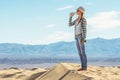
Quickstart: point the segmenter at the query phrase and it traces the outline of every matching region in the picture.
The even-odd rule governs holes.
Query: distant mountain
[[[46,45],[26,45],[22,44],[6,43],[1,43],[0,46],[0,58],[12,58],[16,59],[20,58],[18,59],[25,58],[42,58],[44,57],[55,58],[59,57],[64,58],[78,57],[77,48],[76,49],[76,44],[73,40],[73,42],[65,42],[61,41],[63,42],[59,42]],[[86,45],[86,53],[88,56],[89,57],[112,57],[110,58],[120,57],[120,38],[114,39],[109,39],[111,40],[100,38],[95,38],[97,39],[93,39],[87,40]]]

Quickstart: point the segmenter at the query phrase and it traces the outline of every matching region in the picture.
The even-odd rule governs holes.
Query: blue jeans
[[[82,68],[86,69],[87,67],[87,59],[85,51],[85,46],[82,42],[81,44],[81,35],[76,37],[75,38],[78,51],[80,57],[81,63]]]

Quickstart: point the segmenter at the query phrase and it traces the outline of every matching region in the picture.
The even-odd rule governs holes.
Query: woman
[[[86,10],[82,7],[79,7],[76,11],[76,12],[78,16],[78,18],[73,21],[72,20],[73,15],[74,17],[74,13],[70,13],[69,26],[73,26],[74,24],[75,28],[74,26],[75,32],[75,38],[77,47],[81,61],[81,68],[78,69],[78,71],[85,70],[87,70],[87,59],[85,51],[85,47],[84,43],[86,42],[86,20],[83,15],[84,15],[85,11]]]

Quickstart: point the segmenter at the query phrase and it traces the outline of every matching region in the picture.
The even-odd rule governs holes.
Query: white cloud
[[[52,28],[56,26],[56,24],[51,24],[47,25],[47,27]]]
[[[64,40],[71,40],[73,35],[74,34],[70,33],[62,31],[58,31],[56,32],[50,36],[48,37],[54,40],[58,40],[56,41],[61,40],[59,41]]]
[[[95,16],[88,19],[88,24],[92,26],[93,27],[99,29],[97,28],[102,29],[106,29],[107,27],[107,29],[116,27],[120,26],[120,19],[117,18],[120,17],[119,14],[120,16],[120,12],[112,11],[110,12],[101,12],[96,14]]]
[[[72,5],[69,5],[67,6],[56,9],[59,11],[70,9],[74,8],[73,7]]]
[[[112,30],[116,30],[117,28],[120,29],[120,28],[117,27],[120,27],[120,12],[116,11],[111,11],[109,12],[100,12],[98,13],[94,16],[90,18],[88,18],[87,22],[88,20],[88,24],[90,31],[89,29],[89,34],[90,34],[95,37],[99,37],[110,38],[115,37],[115,35],[116,35],[119,33]],[[116,36],[116,38],[117,37],[119,36]],[[114,32],[116,33],[113,33]]]
[[[47,38],[42,41],[43,40],[39,41],[44,44],[54,43],[60,41],[73,41],[74,39],[74,34],[72,33],[61,31],[57,31],[47,36]]]
[[[90,6],[94,3],[89,2],[85,4],[88,6]]]

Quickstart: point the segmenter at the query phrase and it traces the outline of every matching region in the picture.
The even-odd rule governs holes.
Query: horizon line
[[[35,44],[36,43],[27,43],[15,42],[0,42],[0,44],[14,44],[27,45],[47,45],[56,43],[63,42],[75,42],[73,41],[57,41],[55,42],[43,44],[39,43]],[[98,37],[96,38],[86,39],[89,40],[100,39],[111,40],[116,39],[120,39],[120,37],[116,38],[112,38],[110,39]]]

